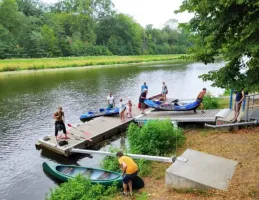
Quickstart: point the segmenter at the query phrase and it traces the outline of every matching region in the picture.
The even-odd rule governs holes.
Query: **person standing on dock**
[[[129,185],[130,196],[132,196],[133,195],[132,190],[132,180],[137,176],[138,172],[138,168],[137,164],[133,161],[133,159],[127,156],[124,156],[123,152],[120,151],[116,153],[117,158],[118,156],[118,161],[120,165],[122,170],[123,184],[123,190],[125,190],[121,193],[124,195],[128,195],[127,188]]]
[[[126,109],[126,105],[124,104],[122,99],[120,99],[119,108],[119,110],[120,118],[122,122],[125,121],[125,114],[124,114]]]
[[[141,93],[145,92],[144,91],[145,88],[148,92],[148,85],[147,87],[146,82],[144,82],[144,83],[141,87]]]
[[[66,127],[64,123],[65,119],[64,112],[62,111],[62,107],[59,107],[57,112],[55,112],[53,117],[55,120],[55,134],[57,142],[58,140],[58,131],[63,130],[64,135],[65,133],[65,138],[68,138],[67,135]]]
[[[128,118],[132,118],[132,104],[131,100],[128,100],[128,103],[126,104],[127,106],[127,112],[126,113]]]
[[[162,94],[161,92],[163,100],[164,101],[166,101],[166,94],[168,93],[168,89],[166,85],[165,86],[165,82],[163,82],[162,89]]]
[[[197,97],[197,101],[200,103],[201,113],[205,113],[204,109],[203,111],[204,107],[204,106],[202,102],[203,102],[203,99],[206,94],[206,88],[203,88],[201,92],[199,93]],[[193,111],[196,113],[196,110]]]
[[[140,96],[139,101],[140,104],[141,114],[145,114],[145,111],[144,113],[146,106],[144,102],[146,99],[147,93],[147,89],[144,89]]]
[[[234,118],[230,121],[234,123],[237,121],[237,120],[239,116],[242,103],[245,97],[244,90],[243,88],[241,91],[237,91],[236,93],[236,97],[235,101],[234,110],[235,111]]]
[[[114,108],[115,107],[115,103],[114,98],[111,92],[110,92],[107,98],[108,108]]]

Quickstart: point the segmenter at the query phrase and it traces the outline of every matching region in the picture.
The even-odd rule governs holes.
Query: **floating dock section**
[[[125,115],[125,121],[121,123],[119,116],[103,117],[94,118],[94,119],[86,123],[84,123],[74,126],[75,128],[68,129],[68,134],[69,139],[61,139],[58,141],[66,141],[68,144],[61,146],[57,145],[56,137],[53,135],[46,136],[38,140],[37,146],[41,148],[45,148],[54,152],[66,156],[70,156],[72,148],[86,148],[92,146],[97,143],[111,137],[112,136],[122,132],[126,130],[128,124],[134,120],[134,118],[139,118],[143,116],[138,114],[140,114],[139,110],[136,106],[132,108],[133,112],[133,118],[127,118]],[[146,109],[146,113],[150,113],[153,109],[150,108]]]

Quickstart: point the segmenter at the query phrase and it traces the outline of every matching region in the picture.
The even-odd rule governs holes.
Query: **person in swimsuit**
[[[243,88],[241,91],[237,91],[236,93],[236,97],[235,101],[234,110],[235,111],[234,118],[230,121],[234,123],[237,121],[237,120],[240,113],[240,109],[243,101],[245,97],[244,90]]]
[[[200,103],[201,113],[205,113],[203,109],[204,107],[203,102],[202,104],[203,100],[203,99],[206,94],[206,88],[203,88],[201,92],[199,93],[197,97],[197,101]],[[193,111],[196,113],[196,110]]]
[[[66,127],[64,123],[65,119],[64,112],[62,111],[62,107],[59,107],[57,112],[54,113],[53,117],[55,120],[55,134],[57,142],[58,140],[58,132],[59,130],[63,130],[64,135],[65,133],[65,138],[68,138],[67,135]]]
[[[131,100],[128,100],[127,107],[127,113],[126,113],[128,118],[132,118],[132,104]]]

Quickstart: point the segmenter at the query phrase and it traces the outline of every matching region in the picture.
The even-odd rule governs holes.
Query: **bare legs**
[[[120,114],[120,118],[122,122],[125,121],[125,116],[124,112],[126,111],[122,111]]]
[[[133,191],[132,186],[132,181],[130,180],[128,184],[123,183],[123,186],[124,194],[127,195],[127,187],[129,186],[130,195],[132,195],[132,189]]]

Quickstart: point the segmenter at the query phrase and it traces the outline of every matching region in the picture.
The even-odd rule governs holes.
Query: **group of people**
[[[130,99],[128,100],[126,104],[123,101],[123,99],[120,99],[119,104],[119,112],[120,118],[122,122],[125,121],[125,111],[126,113],[126,114],[128,118],[132,118],[132,103]],[[110,93],[107,98],[108,108],[114,108],[115,106],[115,100],[112,94],[113,93]]]

